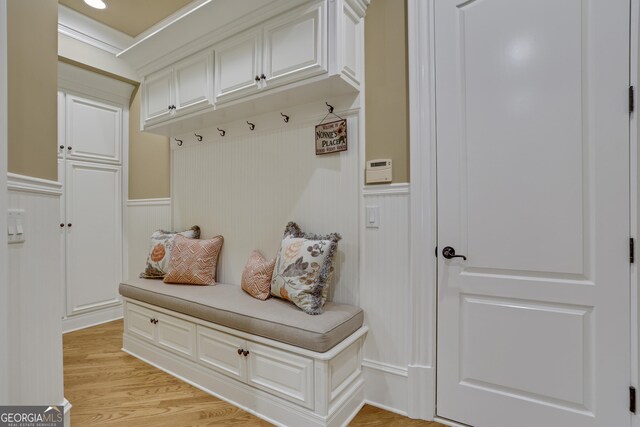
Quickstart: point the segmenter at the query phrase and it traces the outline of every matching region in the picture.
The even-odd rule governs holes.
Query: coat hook
[[[179,139],[175,138],[174,138],[177,143],[178,146],[182,146],[183,145],[183,141]]]
[[[223,130],[219,128],[217,128],[218,132],[219,130],[220,136],[224,137],[226,133],[225,130]]]
[[[194,133],[194,136],[197,138],[198,142],[201,142],[203,138],[202,135],[197,135],[199,134]]]
[[[333,113],[334,109],[335,108],[331,105],[327,103],[329,102],[325,102],[325,103],[328,108],[329,113]]]
[[[255,124],[251,123],[247,121],[246,123],[248,124],[251,131],[253,131],[255,128]]]
[[[286,115],[281,112],[280,115],[282,116],[285,123],[288,123],[290,118],[288,115]]]

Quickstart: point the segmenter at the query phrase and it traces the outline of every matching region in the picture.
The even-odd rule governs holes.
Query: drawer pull
[[[242,355],[244,350],[240,348],[237,350],[238,355]]]
[[[245,357],[248,356],[249,352],[248,350],[244,350],[242,353]]]

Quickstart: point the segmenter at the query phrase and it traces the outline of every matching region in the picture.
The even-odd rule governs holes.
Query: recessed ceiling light
[[[103,0],[84,0],[85,3],[90,6],[97,9],[105,9],[107,6],[104,2]]]

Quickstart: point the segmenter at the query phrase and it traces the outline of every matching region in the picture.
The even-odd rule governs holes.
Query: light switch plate
[[[8,244],[23,243],[25,240],[25,235],[24,231],[25,221],[24,217],[25,211],[22,209],[7,209]]]
[[[367,228],[379,228],[379,206],[366,206],[366,212],[365,223]]]

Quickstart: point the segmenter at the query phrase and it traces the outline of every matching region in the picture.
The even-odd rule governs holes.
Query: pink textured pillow
[[[186,238],[180,235],[176,235],[171,253],[171,257],[169,262],[168,271],[164,279],[165,283],[204,285],[214,284],[216,280],[216,272],[218,259],[224,240],[222,236],[217,236],[211,239],[203,240],[199,240]]]
[[[242,289],[255,298],[262,300],[266,300],[270,295],[271,279],[275,265],[275,259],[267,261],[258,250],[254,250],[251,254],[243,271],[241,282]]]

